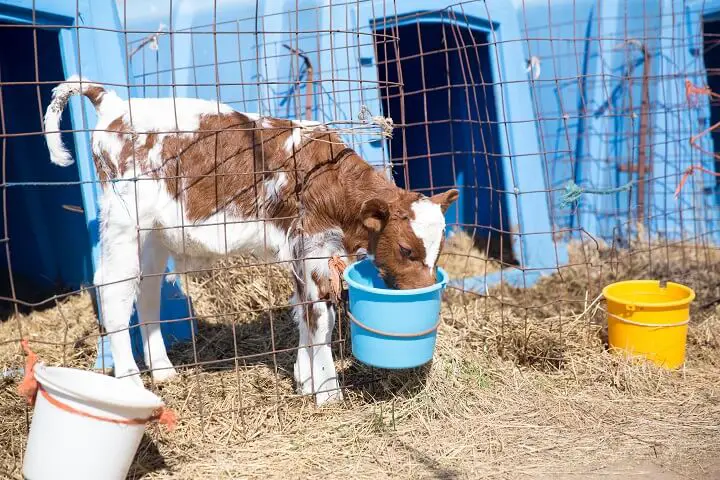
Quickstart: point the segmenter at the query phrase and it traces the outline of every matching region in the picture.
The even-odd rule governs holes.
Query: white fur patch
[[[302,141],[301,130],[300,128],[292,128],[292,135],[288,136],[284,146],[285,149],[288,154],[291,154],[299,149]]]
[[[302,120],[296,120],[292,122],[305,128],[313,127],[317,127],[322,125],[321,122],[310,120],[304,120],[300,119]]]
[[[164,230],[164,242],[173,254],[178,254],[189,257],[197,257],[214,259],[220,256],[252,253],[262,258],[275,258],[281,261],[286,261],[292,258],[285,233],[270,222],[234,215],[226,211],[218,212],[201,221],[191,222],[183,215],[183,208],[163,190],[158,195],[159,224],[170,228]]]
[[[415,217],[411,222],[411,227],[416,236],[423,242],[426,251],[425,264],[429,267],[433,267],[438,257],[445,225],[445,218],[439,205],[425,198],[412,203],[411,208],[413,210]]]
[[[273,203],[277,203],[280,201],[281,191],[289,181],[285,172],[280,172],[276,175],[272,176],[268,179],[264,181],[265,193],[266,201]]]
[[[178,131],[191,134],[199,128],[201,116],[206,115],[227,114],[235,111],[223,103],[192,98],[143,98],[141,99],[131,99],[130,106],[126,109],[123,120],[132,126],[137,133],[151,132],[166,133]]]

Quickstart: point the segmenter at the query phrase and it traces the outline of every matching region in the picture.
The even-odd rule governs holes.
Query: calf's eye
[[[400,252],[403,257],[408,258],[412,255],[412,251],[408,248],[401,246],[400,247]]]

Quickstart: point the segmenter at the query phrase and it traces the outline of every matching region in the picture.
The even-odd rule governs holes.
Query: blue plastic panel
[[[560,198],[568,181],[595,189],[612,189],[638,179],[637,173],[627,171],[626,167],[637,165],[639,155],[640,125],[642,114],[642,77],[647,65],[638,42],[649,52],[647,71],[650,79],[649,127],[652,133],[646,153],[648,172],[643,202],[645,206],[644,224],[651,234],[672,239],[706,237],[718,239],[720,234],[720,212],[714,177],[696,175],[691,187],[686,186],[680,199],[675,201],[673,194],[685,170],[694,163],[714,170],[713,158],[689,147],[689,136],[709,126],[708,98],[699,97],[697,106],[689,107],[685,94],[685,81],[690,79],[696,86],[708,83],[702,56],[702,20],[717,18],[718,2],[657,0],[642,3],[642,14],[631,14],[636,3],[629,0],[565,0],[553,1],[516,1],[518,17],[525,39],[525,57],[536,56],[541,62],[541,76],[532,84],[538,127],[547,156],[548,187],[554,189],[552,219],[559,228],[571,229],[577,237],[583,230],[594,237],[609,242],[629,242],[636,234],[637,207],[640,201],[638,188],[609,195],[583,195],[577,210],[560,207]],[[712,150],[711,136],[701,139],[703,149]]]
[[[455,179],[439,170],[432,172],[446,186],[461,181],[466,187],[457,210],[448,214],[454,223],[470,223],[510,232],[514,257],[525,267],[548,273],[567,262],[566,247],[553,240],[542,153],[534,118],[528,78],[524,65],[516,12],[510,2],[470,2],[433,14],[444,5],[434,1],[394,2],[392,11],[382,0],[343,4],[326,0],[282,1],[226,0],[173,4],[172,16],[166,7],[153,14],[142,8],[140,0],[128,0],[129,29],[155,31],[161,23],[173,26],[174,35],[160,35],[157,51],[146,48],[132,59],[131,74],[136,94],[150,96],[178,95],[221,100],[242,111],[294,118],[303,117],[306,83],[300,75],[300,61],[284,45],[305,50],[314,65],[314,99],[311,119],[321,121],[356,120],[363,104],[375,115],[382,113],[374,35],[381,26],[403,23],[410,28],[418,22],[434,24],[443,16],[465,31],[464,36],[483,38],[485,60],[475,63],[473,75],[487,77],[486,86],[474,89],[479,95],[478,104],[490,105],[497,125],[478,130],[469,129],[452,137],[459,143],[480,144],[485,138],[487,154],[493,157],[489,163],[475,165],[460,158]],[[390,164],[384,143],[347,135],[346,139],[369,162],[386,170]],[[429,170],[419,167],[413,172],[410,187],[422,188]],[[433,133],[433,144],[445,135],[441,128]],[[130,34],[129,40],[136,43],[147,34]],[[468,99],[459,95],[454,100],[460,108]],[[175,88],[154,86],[158,83],[175,84]]]

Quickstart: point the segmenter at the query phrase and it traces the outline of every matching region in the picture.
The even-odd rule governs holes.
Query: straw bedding
[[[572,247],[570,265],[530,289],[495,288],[485,296],[449,291],[444,304],[436,354],[433,364],[407,372],[385,372],[361,366],[349,358],[349,342],[338,341],[336,356],[347,401],[318,409],[310,398],[296,396],[293,390],[292,372],[297,336],[287,305],[292,283],[286,271],[280,266],[257,266],[252,258],[221,263],[213,273],[193,277],[184,282],[200,318],[195,345],[179,346],[170,353],[176,365],[184,365],[181,377],[161,386],[150,385],[177,413],[181,421],[174,432],[149,426],[131,472],[131,478],[304,478],[310,475],[359,478],[591,478],[645,473],[647,478],[720,478],[720,395],[717,384],[720,372],[720,250],[708,247],[637,242],[624,252],[587,245]],[[604,350],[603,309],[595,300],[605,283],[624,278],[663,278],[680,281],[696,289],[685,369],[673,373],[615,357]],[[73,295],[46,310],[11,317],[0,326],[0,368],[7,372],[0,381],[0,475],[19,479],[28,419],[31,414],[16,393],[19,377],[11,370],[23,366],[17,339],[22,335],[33,340],[32,347],[47,364],[90,368],[95,357],[97,328],[89,294]],[[441,262],[456,279],[499,268],[474,247],[468,236],[458,235],[447,244]],[[347,324],[341,321],[340,336],[347,338]]]

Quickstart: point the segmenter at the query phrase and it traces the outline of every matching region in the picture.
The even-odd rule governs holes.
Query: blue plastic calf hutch
[[[51,0],[0,0],[0,41],[4,47],[0,51],[0,70],[2,74],[2,98],[7,134],[23,134],[4,138],[7,171],[4,180],[8,229],[1,236],[10,246],[10,261],[0,254],[0,266],[9,272],[0,282],[1,296],[11,297],[10,284],[16,285],[15,295],[20,301],[39,302],[57,293],[77,290],[92,283],[94,270],[98,260],[98,198],[100,189],[91,156],[90,131],[95,126],[96,116],[91,104],[78,97],[72,98],[63,119],[62,130],[74,131],[63,139],[76,160],[76,165],[62,169],[51,164],[43,135],[42,116],[50,101],[52,87],[75,73],[110,86],[126,84],[124,42],[114,0],[55,1]],[[164,284],[161,320],[189,318],[188,302],[174,285]],[[174,339],[190,339],[190,321],[162,324],[162,330],[169,345]],[[100,340],[97,367],[113,366],[108,346]],[[137,355],[142,350],[138,328],[132,330]],[[36,28],[13,28],[33,24]],[[114,87],[122,96],[124,87]],[[34,46],[34,34],[37,39],[37,51]]]
[[[442,293],[448,283],[448,277],[445,271],[438,267],[437,283],[429,287],[410,290],[392,290],[387,287],[370,259],[366,259],[346,267],[344,276],[349,288],[349,299],[351,343],[354,357],[365,364],[379,368],[398,369],[418,367],[432,360],[435,347],[440,317]]]
[[[452,3],[429,0],[390,2],[379,0],[359,2],[233,0],[182,5],[170,15],[168,9],[149,16],[137,0],[127,1],[133,29],[154,30],[161,24],[171,25],[174,35],[159,35],[156,50],[145,49],[131,59],[135,94],[149,96],[179,95],[221,100],[239,110],[275,116],[301,118],[305,115],[306,71],[293,49],[303,50],[313,67],[311,119],[317,121],[356,120],[364,105],[374,114],[392,117],[397,126],[388,151],[386,142],[346,135],[346,140],[370,163],[389,172],[392,164],[407,164],[407,169],[395,167],[391,173],[399,186],[434,195],[457,185],[461,198],[447,213],[448,225],[465,229],[479,237],[504,237],[505,253],[519,265],[493,274],[472,276],[451,283],[465,289],[484,292],[488,286],[502,281],[525,287],[567,262],[566,245],[554,240],[549,201],[544,180],[544,160],[534,119],[529,82],[516,13],[510,1]],[[384,85],[402,80],[404,107],[399,96],[385,100]],[[428,50],[443,50],[442,41],[450,41],[450,67],[446,73],[445,53],[428,54]],[[397,51],[380,43],[386,35],[398,36]],[[468,44],[473,45],[465,59],[451,53]],[[424,74],[417,53],[423,40]],[[133,45],[138,45],[143,35],[132,36]],[[399,67],[404,76],[397,78]]]
[[[551,273],[567,262],[566,244],[555,242],[549,214],[549,197],[545,194],[543,156],[534,122],[528,75],[525,68],[521,43],[516,15],[511,2],[470,2],[447,6],[430,0],[415,2],[398,2],[392,16],[371,19],[375,32],[398,37],[397,47],[377,48],[378,78],[382,81],[402,83],[402,90],[391,87],[383,104],[386,114],[408,126],[402,134],[396,133],[391,144],[391,157],[398,160],[407,157],[407,171],[395,170],[396,183],[410,189],[434,195],[456,185],[460,192],[459,200],[446,214],[447,224],[467,230],[479,238],[488,238],[505,244],[502,261],[517,262],[518,267],[508,267],[499,272],[451,281],[451,285],[484,293],[489,286],[502,282],[522,287],[530,286],[542,275]],[[389,61],[390,67],[380,68]]]
[[[720,198],[717,179],[709,175],[696,175],[676,201],[674,193],[685,171],[695,163],[715,172],[720,166],[712,157],[692,148],[688,140],[720,119],[720,108],[710,105],[708,97],[698,96],[696,105],[689,105],[685,89],[687,79],[699,87],[718,77],[707,76],[707,70],[720,66],[717,49],[703,49],[703,32],[716,32],[720,1],[649,0],[639,3],[629,0],[515,0],[518,17],[523,30],[525,58],[535,58],[541,68],[532,85],[540,134],[548,154],[548,187],[553,189],[553,218],[556,228],[576,237],[587,234],[607,242],[629,242],[636,234],[635,221],[642,219],[649,233],[675,241],[684,238],[706,238],[720,242]],[[564,189],[570,180],[578,185],[599,191],[619,190],[611,194],[588,194],[581,197],[577,207],[562,204]],[[720,138],[707,135],[699,141],[705,151],[720,151]],[[647,79],[647,102],[643,101],[643,77]],[[642,150],[644,131],[650,136]],[[619,188],[634,182],[631,189]],[[720,85],[712,85],[716,93]],[[645,165],[640,171],[641,157]]]

